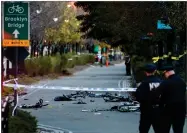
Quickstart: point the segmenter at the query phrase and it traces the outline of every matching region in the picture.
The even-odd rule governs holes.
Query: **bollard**
[[[106,67],[108,67],[108,60],[106,60]]]

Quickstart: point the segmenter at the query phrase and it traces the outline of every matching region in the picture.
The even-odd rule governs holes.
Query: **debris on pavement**
[[[135,112],[140,110],[140,104],[136,101],[132,101],[134,102],[125,102],[120,104],[117,108],[118,111],[123,112]]]
[[[89,112],[91,110],[82,110],[82,112]]]
[[[99,98],[103,97],[103,94],[102,93],[98,93],[88,92],[87,96],[93,98]]]
[[[54,98],[54,101],[73,101],[74,99],[81,98],[86,98],[87,94],[87,92],[79,91],[74,92],[76,93],[72,93],[68,95],[64,95],[63,93],[63,96],[58,96]]]
[[[124,102],[119,104],[121,105],[118,105],[114,106],[109,109],[98,109],[86,110],[82,110],[82,112],[93,112],[108,111],[112,111],[127,112],[139,112],[140,108],[140,106],[138,102],[136,101],[132,101],[134,102]]]
[[[75,99],[79,97],[84,98],[87,96],[87,92],[85,91],[75,91],[77,92],[67,95],[67,97],[75,98]]]
[[[93,113],[96,115],[100,115],[102,113]]]
[[[103,97],[103,98],[105,102],[132,102],[131,98],[129,97],[125,98],[127,97],[116,95],[117,94],[114,95],[108,94]]]
[[[95,100],[90,100],[90,102],[95,102]]]
[[[75,104],[88,104],[84,102],[80,99],[79,100],[77,103],[72,103]]]
[[[61,96],[58,96],[54,98],[54,101],[73,101],[73,99],[70,99],[72,98],[65,95]]]
[[[34,105],[29,105],[23,104],[20,106],[18,107],[25,109],[34,109],[41,108],[45,106],[48,106],[50,104],[43,104],[43,99],[40,99],[39,102],[38,102]]]

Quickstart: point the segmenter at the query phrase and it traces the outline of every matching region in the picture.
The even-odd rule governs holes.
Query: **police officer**
[[[160,114],[159,101],[159,97],[153,96],[154,93],[151,92],[156,89],[160,84],[161,83],[161,79],[156,76],[155,77],[156,67],[154,64],[148,64],[145,66],[145,70],[146,78],[138,87],[135,94],[136,95],[136,99],[140,104],[140,113],[141,111],[140,119],[139,132],[142,133],[148,133],[151,126],[152,125],[155,132],[156,133],[161,133],[159,132],[160,128],[159,126],[160,120]]]
[[[185,123],[186,107],[186,99],[185,95],[186,91],[186,85],[184,81],[177,75],[176,75],[174,70],[172,66],[166,66],[162,68],[162,69],[164,76],[166,79],[160,85],[156,91],[160,93],[157,94],[160,95],[160,101],[162,105],[162,128],[163,129],[162,132],[165,133],[169,133],[170,131],[171,126],[172,126],[174,133],[183,133],[183,128]]]

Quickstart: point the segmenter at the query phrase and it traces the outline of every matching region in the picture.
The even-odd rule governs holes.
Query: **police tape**
[[[178,56],[171,56],[171,54],[171,52],[169,52],[167,56],[166,54],[162,56],[153,57],[152,59],[154,63],[158,62],[159,58],[160,59],[164,60],[162,59],[166,58],[170,57],[170,55],[172,60],[178,60],[182,57],[187,54],[187,51],[183,51],[185,52],[177,57]]]
[[[17,86],[16,84],[17,88],[34,89],[38,89],[49,90],[61,90],[76,91],[100,91],[115,92],[135,92],[136,90],[136,88],[96,88],[80,87],[70,87],[54,86],[45,86],[29,85],[25,85],[17,84]],[[3,86],[10,87],[15,87],[15,84],[3,84]]]
[[[14,81],[14,82],[18,80],[18,78],[14,78],[16,79],[12,79],[4,81],[3,84],[13,81]]]

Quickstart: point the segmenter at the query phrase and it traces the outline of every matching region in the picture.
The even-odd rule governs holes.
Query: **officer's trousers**
[[[126,74],[130,76],[131,74],[131,68],[129,63],[126,63]]]
[[[185,122],[185,115],[186,115],[185,111],[185,107],[180,106],[174,107],[175,106],[170,106],[165,108],[164,109],[162,115],[162,132],[165,133],[170,133],[170,128],[172,127],[174,133],[183,133],[183,129]]]
[[[151,111],[145,112],[141,112],[140,118],[139,133],[148,133],[151,126],[151,124],[155,132],[156,133],[161,133],[160,130],[160,109],[158,108],[156,108]]]

